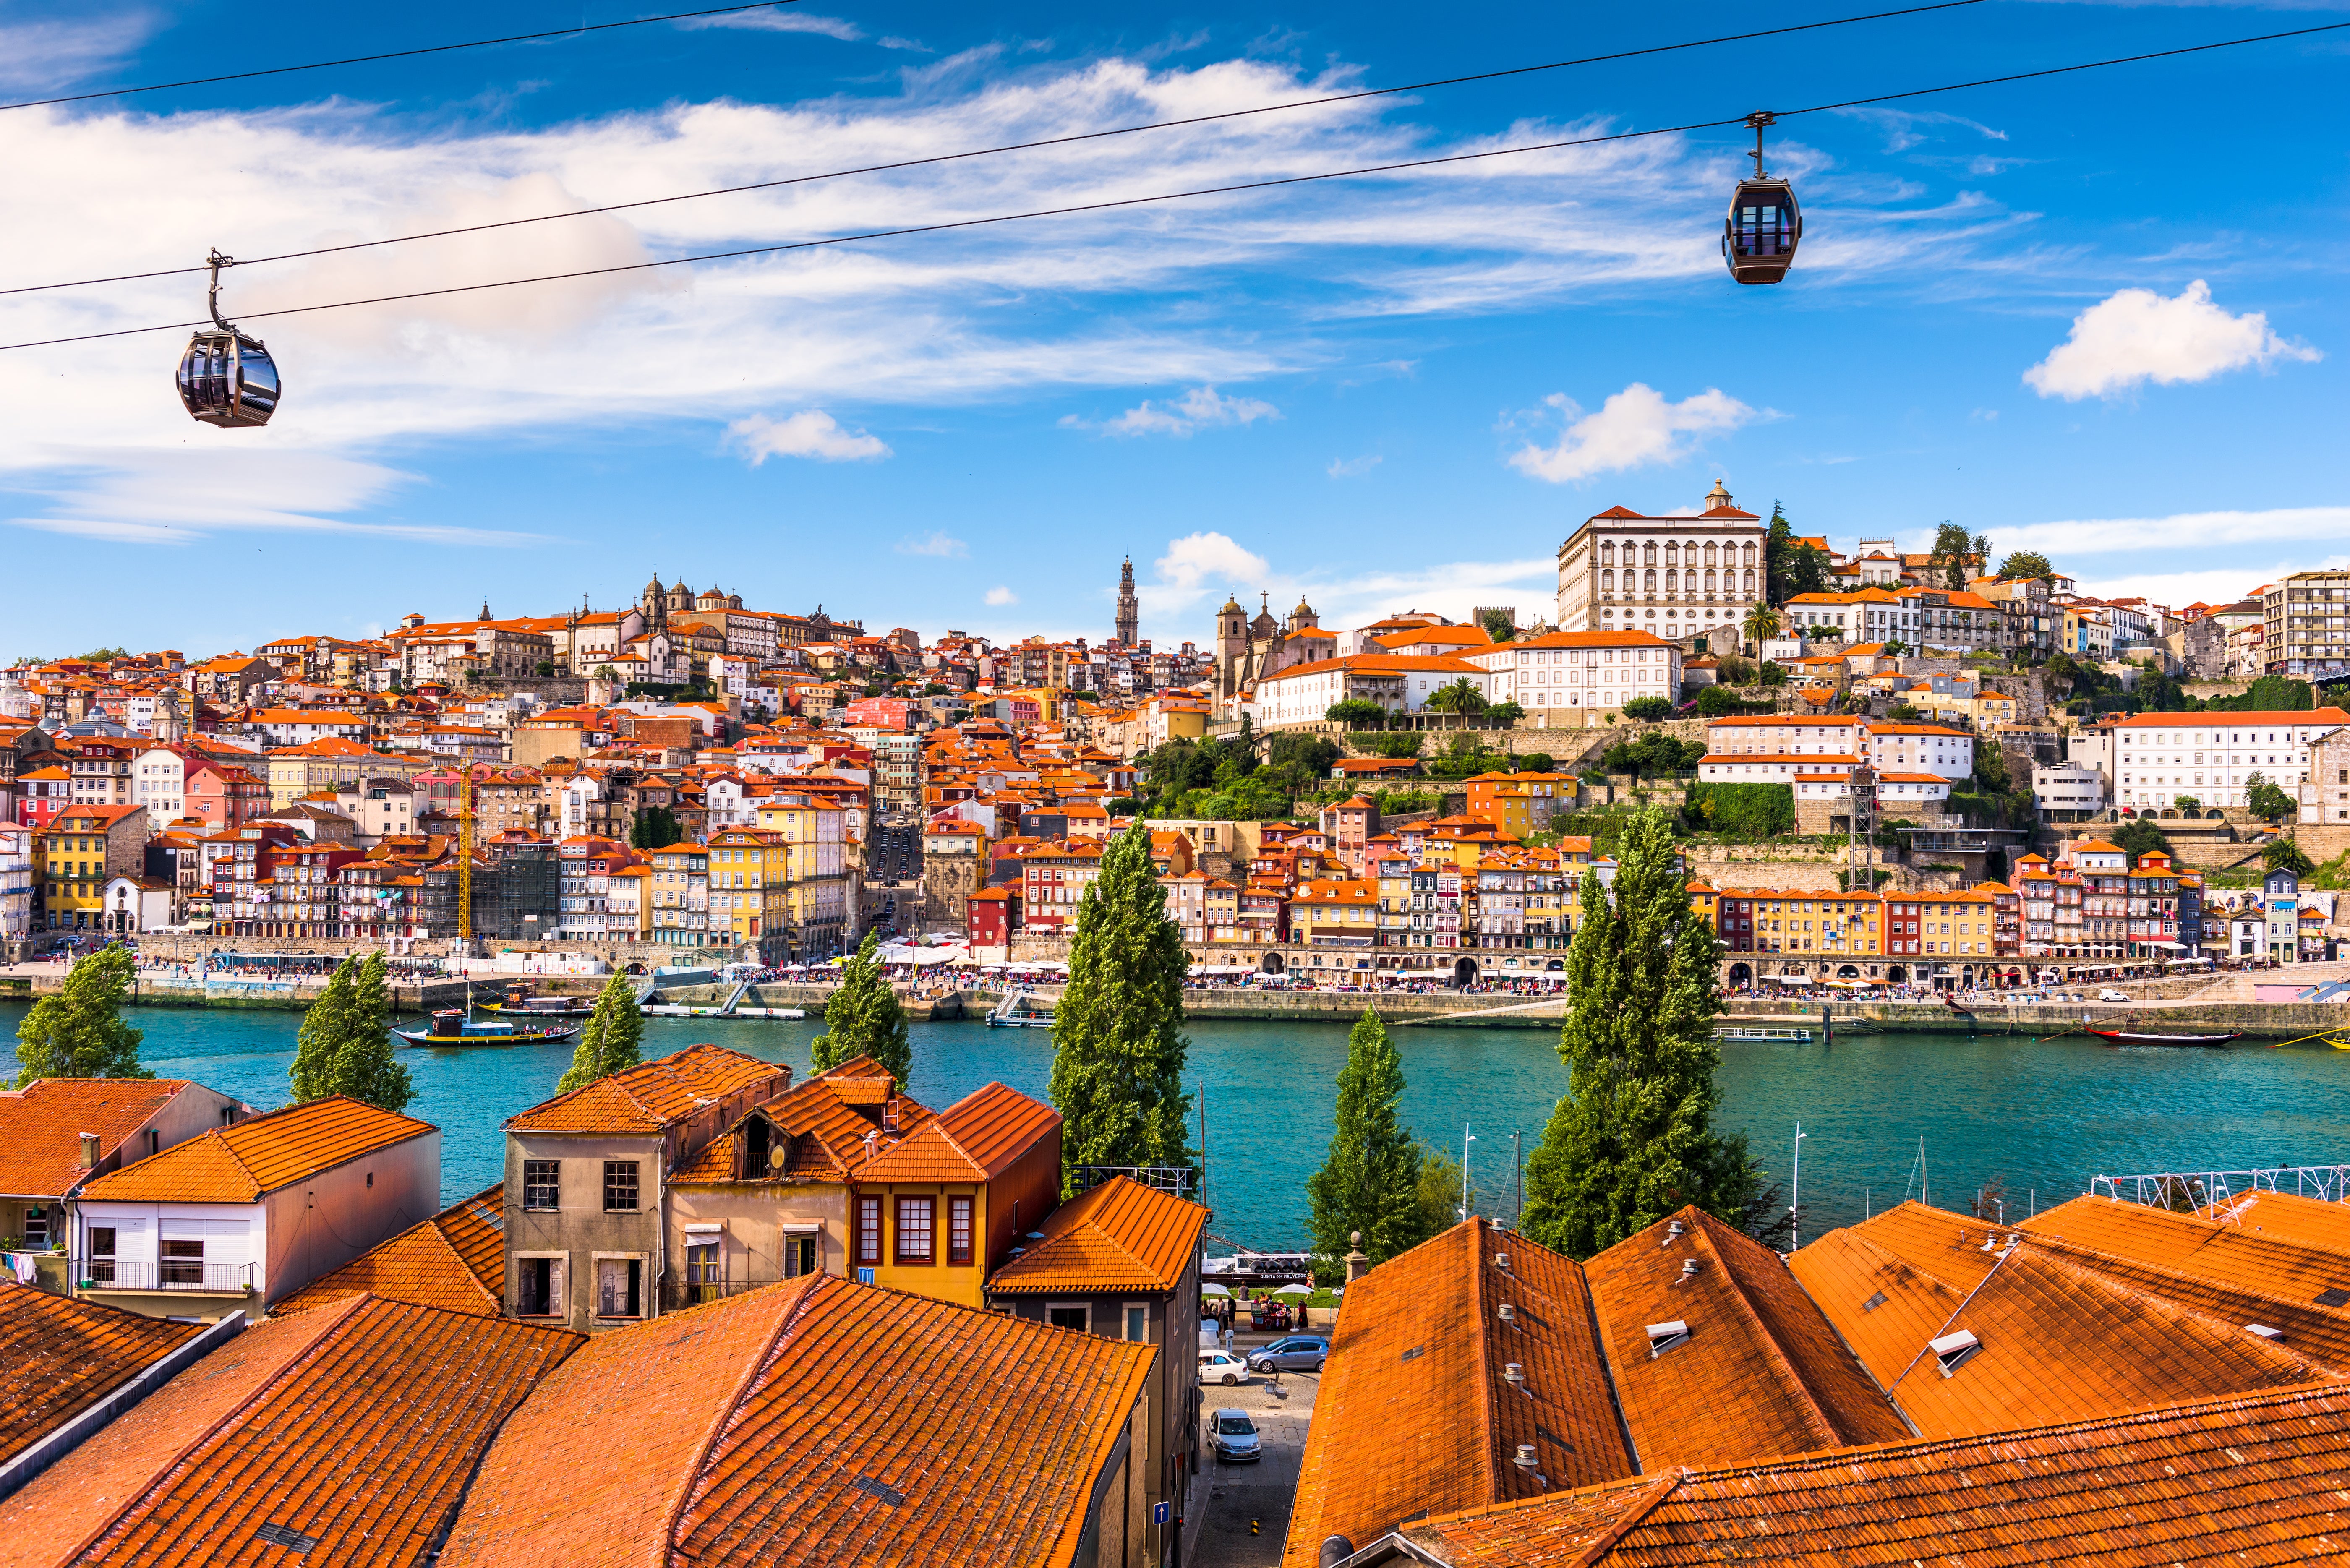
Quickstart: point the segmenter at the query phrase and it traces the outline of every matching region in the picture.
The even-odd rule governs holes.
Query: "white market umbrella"
[[[1232,1293],[1227,1288],[1219,1284],[1208,1283],[1200,1286],[1200,1293],[1204,1297],[1219,1297],[1229,1298]]]
[[[1276,1288],[1270,1293],[1274,1295],[1284,1296],[1292,1295],[1305,1296],[1313,1294],[1312,1287],[1293,1283]]]

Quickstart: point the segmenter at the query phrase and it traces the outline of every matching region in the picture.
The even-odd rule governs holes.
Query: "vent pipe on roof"
[[[1513,1304],[1505,1303],[1499,1306],[1499,1317],[1503,1324],[1515,1326],[1516,1322],[1516,1310]]]
[[[1322,1542],[1317,1554],[1318,1568],[1335,1568],[1354,1555],[1355,1550],[1350,1540],[1347,1536],[1335,1534],[1328,1537]]]
[[[1494,1265],[1499,1271],[1507,1272],[1511,1269],[1510,1255],[1506,1252],[1496,1253],[1494,1259]]]
[[[1694,1258],[1684,1261],[1679,1277],[1681,1282],[1686,1282],[1695,1277],[1699,1272],[1700,1266],[1698,1261]]]
[[[94,1169],[100,1160],[101,1139],[99,1134],[85,1132],[78,1135],[81,1164],[85,1168]]]
[[[1537,1450],[1535,1445],[1528,1443],[1516,1445],[1513,1462],[1519,1469],[1531,1472],[1535,1469],[1537,1461]]]
[[[1505,1365],[1504,1375],[1505,1380],[1522,1392],[1525,1391],[1526,1378],[1524,1369],[1522,1364],[1513,1362]]]
[[[1669,1221],[1667,1233],[1661,1245],[1669,1245],[1679,1239],[1684,1231],[1684,1227],[1679,1220]]]

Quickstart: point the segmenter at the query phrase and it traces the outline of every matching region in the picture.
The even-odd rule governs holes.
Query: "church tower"
[[[1122,564],[1116,611],[1116,636],[1120,644],[1129,651],[1139,646],[1139,606],[1130,558],[1127,557]]]

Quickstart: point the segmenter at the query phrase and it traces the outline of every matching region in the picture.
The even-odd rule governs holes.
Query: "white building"
[[[1671,641],[1716,630],[1736,632],[1748,610],[1763,597],[1762,551],[1766,530],[1762,518],[1738,508],[1719,481],[1695,516],[1646,515],[1618,505],[1586,520],[1558,549],[1557,627],[1565,631],[1638,629]]]
[[[73,1201],[70,1249],[78,1293],[149,1315],[215,1321],[234,1310],[251,1315],[439,1210],[441,1134],[430,1124],[335,1096],[213,1129],[83,1185]]]
[[[2254,772],[2296,798],[2308,776],[2309,748],[2314,740],[2350,722],[2350,713],[2335,706],[2303,711],[2248,712],[2142,713],[2114,722],[2115,803],[2137,809],[2169,807],[2180,794],[2193,795],[2206,806],[2240,807],[2246,805],[2245,780]]]
[[[2350,825],[2350,729],[2334,729],[2312,737],[2308,746],[2309,763],[2304,777],[2297,788],[2298,821],[2303,824]]]
[[[1254,722],[1261,728],[1323,722],[1331,707],[1347,700],[1375,701],[1392,713],[1419,713],[1432,693],[1464,679],[1491,702],[1497,701],[1493,672],[1461,658],[1379,654],[1328,659],[1295,666],[1259,680],[1254,689]]]
[[[2033,784],[2035,806],[2042,815],[2058,820],[2074,820],[2101,812],[2106,806],[2106,782],[2103,774],[2094,766],[2070,762],[2062,763],[2043,763],[2033,767]]]
[[[2264,627],[2262,656],[2265,671],[2314,680],[2350,673],[2350,568],[2298,572],[2266,588],[2262,596]]]
[[[1580,713],[1620,709],[1626,701],[1656,695],[1678,702],[1682,679],[1680,648],[1643,632],[1570,631],[1516,640],[1465,651],[1460,659],[1484,670],[1490,678],[1489,699],[1495,703],[1516,701],[1542,724],[1576,723]]]
[[[1934,724],[1869,722],[1857,718],[1794,715],[1734,716],[1715,720],[1707,728],[1707,753],[1699,769],[1701,780],[1792,783],[1796,772],[1818,773],[1837,765],[1847,767],[1863,755],[1879,774],[1927,774],[1950,782],[1965,778],[1972,773],[1973,737],[1963,732]]]

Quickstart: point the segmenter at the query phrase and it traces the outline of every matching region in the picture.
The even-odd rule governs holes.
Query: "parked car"
[[[2126,994],[2111,989],[2101,989],[2097,993],[2098,1002],[2126,1002],[2132,999]]]
[[[1215,1459],[1220,1461],[1252,1462],[1261,1459],[1261,1439],[1249,1413],[1242,1408],[1225,1407],[1215,1411],[1211,1426],[1211,1441]]]
[[[1320,1372],[1328,1353],[1328,1339],[1318,1335],[1290,1335],[1274,1341],[1250,1353],[1247,1362],[1252,1370],[1262,1372],[1298,1370]]]
[[[1197,1381],[1201,1384],[1215,1383],[1229,1386],[1246,1382],[1253,1371],[1243,1359],[1223,1350],[1203,1351],[1198,1354]]]

